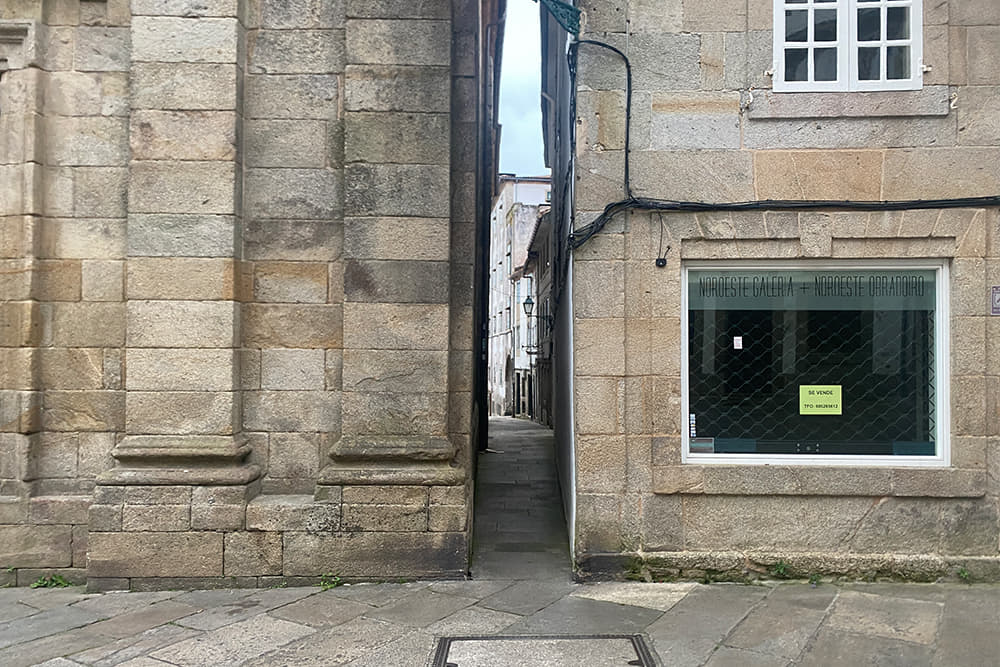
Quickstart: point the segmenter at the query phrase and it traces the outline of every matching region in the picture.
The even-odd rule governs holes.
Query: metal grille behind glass
[[[935,455],[935,313],[933,307],[878,309],[886,300],[845,296],[843,289],[825,301],[814,272],[803,277],[795,276],[786,283],[792,295],[769,293],[776,308],[767,308],[768,299],[754,294],[754,287],[731,289],[718,299],[693,299],[688,315],[689,432],[692,452],[800,454]],[[840,414],[801,414],[800,386],[840,386]],[[698,290],[697,278],[691,278],[691,294]],[[737,310],[742,296],[751,307]],[[926,305],[927,298],[911,300]],[[817,308],[825,304],[837,309]]]

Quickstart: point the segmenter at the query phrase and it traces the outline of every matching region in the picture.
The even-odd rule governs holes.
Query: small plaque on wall
[[[991,299],[990,314],[993,316],[1000,316],[1000,286],[994,285],[991,290]]]

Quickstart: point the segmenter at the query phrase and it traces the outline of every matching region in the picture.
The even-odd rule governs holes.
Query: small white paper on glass
[[[733,349],[738,350],[743,350],[743,336],[733,336]]]

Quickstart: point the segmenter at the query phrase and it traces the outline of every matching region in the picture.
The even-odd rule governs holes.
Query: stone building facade
[[[574,159],[572,197],[562,213],[578,239],[596,218],[602,227],[572,254],[568,287],[572,302],[572,365],[556,383],[573,387],[573,411],[561,419],[575,439],[563,439],[564,485],[570,486],[576,560],[586,570],[636,568],[654,576],[747,577],[782,566],[781,572],[936,577],[965,569],[975,577],[1000,577],[1000,318],[991,316],[990,286],[1000,284],[1000,131],[995,110],[1000,99],[1000,5],[992,0],[899,3],[663,0],[585,1],[584,38],[617,48],[580,43],[574,82],[565,68],[565,34],[550,22],[550,62],[560,63],[565,74],[548,78],[548,95],[567,107],[575,92],[575,153],[552,165],[556,180]],[[939,437],[890,435],[860,443],[805,440],[795,424],[837,430],[865,385],[900,369],[898,352],[883,353],[880,334],[902,347],[903,333],[879,327],[904,300],[897,295],[871,306],[836,306],[834,318],[865,320],[869,338],[844,351],[823,340],[823,307],[764,290],[755,301],[750,280],[786,276],[796,290],[810,288],[819,273],[871,278],[931,266],[937,290],[935,340],[922,333],[923,380],[898,374],[874,405],[915,386],[924,420]],[[900,60],[910,90],[896,90],[892,61],[879,91],[865,79],[865,47],[854,42],[854,21],[885,21],[881,43],[923,50],[917,67]],[[902,205],[890,210],[767,203],[738,209],[683,211],[671,202],[735,203],[768,200],[904,201],[987,197],[941,206]],[[836,384],[838,417],[818,416],[796,392]],[[833,73],[821,71],[819,47],[840,49],[842,89],[829,90]],[[749,419],[755,402],[769,410],[754,424],[726,425],[720,413],[734,405]],[[818,365],[812,380],[802,365],[809,354],[841,369],[842,383]],[[627,177],[634,197],[660,202],[634,202],[601,219],[606,205],[628,199]],[[626,70],[622,55],[631,63],[631,125],[626,134]],[[809,48],[809,69],[794,73],[795,50]],[[779,76],[806,88],[805,92],[775,92]],[[701,279],[735,287],[732,294],[712,293]],[[756,339],[734,323],[757,321]],[[770,397],[783,391],[789,397],[780,410]],[[781,328],[788,318],[814,330]],[[561,136],[550,126],[551,156]],[[719,325],[715,343],[704,330]],[[801,35],[791,26],[801,16]]]
[[[477,184],[478,142],[496,135],[485,98],[491,97],[501,3],[447,2],[408,3],[343,0],[13,0],[0,5],[0,560],[0,583],[28,583],[51,571],[95,588],[257,585],[332,572],[344,577],[459,576],[466,570],[473,408],[473,286],[476,206],[491,193]]]

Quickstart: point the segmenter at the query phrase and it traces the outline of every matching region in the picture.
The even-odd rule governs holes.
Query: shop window
[[[776,92],[795,92],[900,90],[920,89],[922,84],[922,0],[774,0],[774,74],[773,87]]]
[[[948,464],[947,267],[944,263],[883,264],[867,266],[839,264],[785,266],[773,263],[768,265],[689,264],[684,271],[683,439],[684,461],[835,464],[942,465]]]

